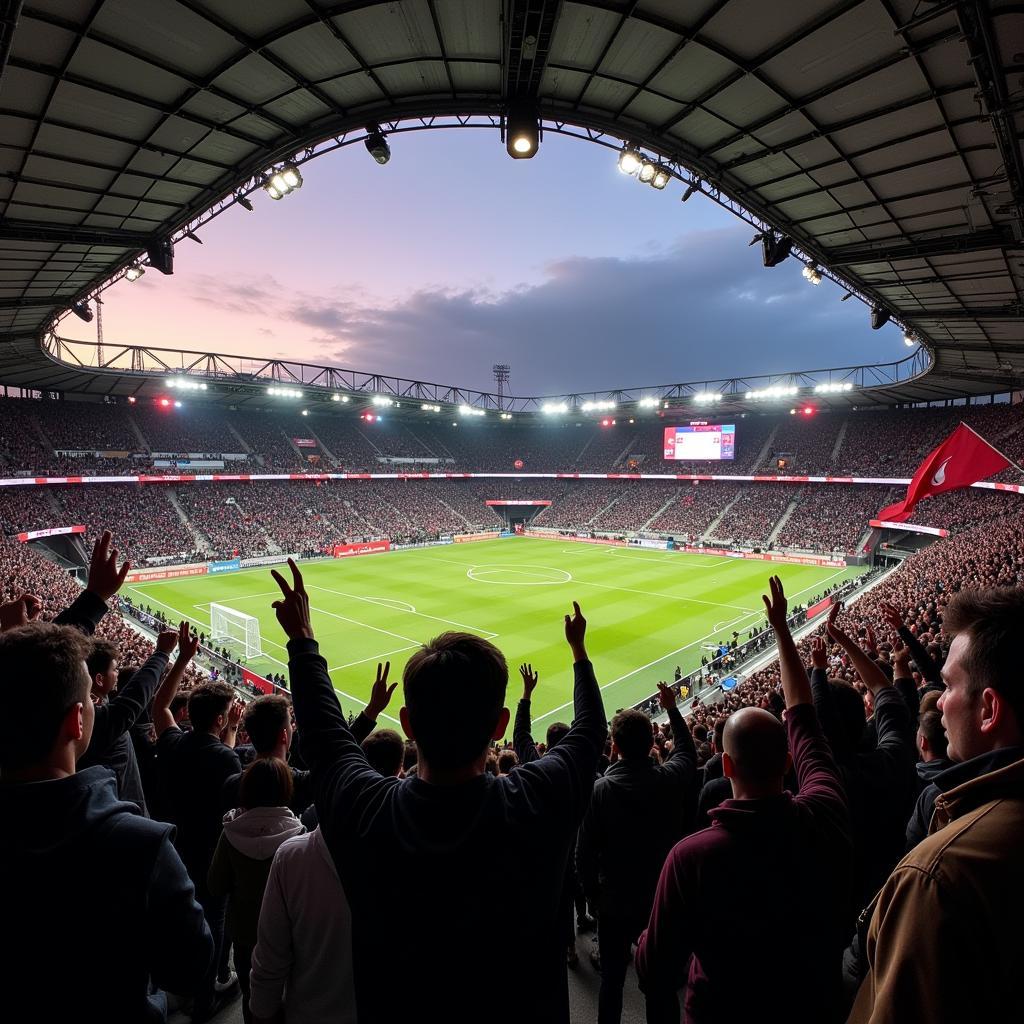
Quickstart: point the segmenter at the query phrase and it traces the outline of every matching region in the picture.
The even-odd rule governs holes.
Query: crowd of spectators
[[[868,523],[884,507],[896,500],[896,494],[890,487],[836,484],[824,486],[804,488],[799,503],[776,537],[775,546],[821,552],[855,553],[858,542],[869,530]],[[925,521],[931,523],[932,516],[924,516]]]
[[[771,533],[791,503],[804,497],[803,490],[788,484],[757,484],[746,487],[728,509],[711,532],[708,539],[724,541],[741,546],[763,546],[768,544]]]

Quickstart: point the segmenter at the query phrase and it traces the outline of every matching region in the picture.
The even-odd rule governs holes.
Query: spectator
[[[139,816],[134,806],[117,801],[115,773],[99,765],[76,772],[76,762],[89,747],[95,713],[85,661],[91,645],[76,629],[32,622],[0,635],[0,806],[9,825],[0,841],[0,865],[9,884],[5,900],[5,920],[11,937],[0,974],[11,1019],[53,1021],[79,1019],[114,1022],[165,1021],[166,1001],[159,989],[185,994],[196,991],[212,964],[213,943],[182,862],[171,844],[172,828]],[[90,948],[117,951],[116,966],[100,969],[81,955],[64,964],[59,983],[54,983],[54,926],[71,921],[87,931]]]
[[[874,900],[865,945],[868,970],[851,1013],[850,1023],[898,1021],[902,1024],[1005,1020],[1020,1016],[1019,966],[1024,950],[1020,925],[1024,902],[1024,828],[1024,694],[1019,676],[1019,632],[1024,613],[1024,590],[960,593],[948,604],[943,627],[953,639],[943,673],[947,688],[938,702],[955,766],[942,775],[928,836],[905,857]]]
[[[263,895],[273,858],[278,848],[288,839],[304,832],[304,827],[288,806],[293,796],[292,772],[284,761],[275,757],[259,757],[244,771],[239,788],[239,806],[225,814],[224,825],[208,874],[208,888],[212,898],[227,901],[226,931],[233,944],[234,963],[243,997],[242,1007],[244,1024],[251,1024],[252,1016],[249,1006],[249,974]]]
[[[691,735],[676,705],[676,693],[664,682],[658,687],[662,707],[668,714],[673,736],[673,750],[661,766],[652,762],[652,724],[644,713],[630,709],[617,713],[611,724],[612,764],[596,786],[578,838],[577,859],[579,876],[588,902],[597,909],[601,972],[598,1024],[618,1024],[621,1018],[623,989],[632,947],[648,922],[661,869],[669,852],[685,833],[684,810],[696,796],[696,754]]]
[[[299,571],[292,562],[292,586],[274,573],[284,598],[274,604],[289,641],[290,671],[298,726],[302,730],[303,751],[314,774],[325,839],[352,905],[357,1008],[361,1024],[419,1016],[457,1022],[478,1020],[500,990],[507,1014],[543,1021],[568,1021],[568,996],[562,946],[556,925],[558,896],[571,843],[589,798],[606,728],[600,694],[585,647],[586,624],[577,604],[564,627],[576,667],[575,723],[565,738],[542,758],[500,779],[483,774],[489,740],[504,735],[509,715],[503,705],[508,673],[502,654],[488,642],[470,634],[444,634],[414,654],[405,667],[402,727],[419,747],[418,775],[410,780],[384,779],[371,769],[347,727],[310,625],[308,601]],[[402,987],[392,985],[391,963],[380,955],[394,939],[395,922],[405,920],[430,934],[404,963]],[[506,955],[498,959],[480,938],[493,922],[492,894],[499,893],[517,912],[504,928]]]
[[[650,923],[639,942],[636,968],[650,1008],[652,1000],[665,1004],[662,1020],[678,1019],[675,991],[686,983],[686,1019],[694,1024],[711,1020],[748,1021],[760,1019],[818,1023],[834,1018],[839,999],[840,959],[850,895],[842,881],[848,877],[852,851],[848,808],[840,779],[815,714],[809,681],[786,621],[786,601],[781,582],[774,576],[765,603],[778,640],[786,707],[785,728],[768,712],[750,707],[731,716],[725,728],[723,770],[732,783],[734,797],[712,812],[712,826],[685,839],[671,851],[662,871]],[[797,996],[778,981],[800,964],[800,990]],[[783,791],[783,780],[792,763],[800,790],[795,797]],[[737,963],[736,937],[741,936],[754,954]]]
[[[933,691],[926,694],[921,703],[921,711],[918,723],[917,742],[920,759],[917,765],[920,793],[907,827],[907,852],[928,835],[928,827],[938,790],[932,792],[922,801],[921,796],[930,789],[937,778],[951,768],[953,763],[947,756],[948,740],[942,724],[941,712],[937,708],[938,695]]]
[[[405,753],[404,741],[398,733],[390,729],[383,729],[375,732],[362,741],[361,747],[368,763],[373,770],[384,777],[400,777]]]

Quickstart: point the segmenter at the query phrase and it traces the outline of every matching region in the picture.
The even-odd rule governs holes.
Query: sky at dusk
[[[630,387],[900,359],[907,354],[897,327],[871,332],[867,309],[827,280],[815,288],[802,279],[800,262],[791,258],[773,270],[762,268],[760,246],[748,247],[753,230],[710,201],[696,196],[683,205],[678,182],[660,193],[618,172],[612,150],[549,133],[534,160],[512,161],[494,129],[409,132],[391,137],[392,161],[382,168],[357,144],[303,165],[304,187],[277,203],[257,192],[253,214],[235,206],[199,232],[204,244],[178,243],[172,278],[150,270],[136,283],[122,281],[105,293],[104,326],[106,341],[287,358],[489,390],[493,362],[512,364],[511,392],[522,395]],[[70,317],[58,331],[65,336],[95,341],[95,328]]]

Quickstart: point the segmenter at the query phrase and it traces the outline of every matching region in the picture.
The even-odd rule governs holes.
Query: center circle
[[[499,565],[474,565],[467,570],[467,577],[473,581],[503,585],[522,586],[554,585],[572,582],[572,575],[564,570],[547,566],[518,564],[512,565]]]

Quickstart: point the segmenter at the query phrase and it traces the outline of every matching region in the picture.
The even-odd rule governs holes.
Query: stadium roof
[[[271,5],[212,0],[0,0],[0,213],[0,374],[5,382],[40,388],[127,392],[139,381],[58,366],[38,343],[59,313],[164,240],[218,210],[239,189],[258,187],[261,173],[275,161],[311,155],[315,147],[378,123],[393,128],[414,118],[500,117],[511,98],[532,101],[547,124],[636,142],[723,202],[740,204],[753,222],[790,236],[797,250],[922,336],[935,359],[930,372],[895,385],[881,379],[880,400],[918,401],[1007,390],[1024,384],[1024,155],[1024,6],[1018,3],[843,0],[812,4],[735,0],[438,0],[277,0]]]

